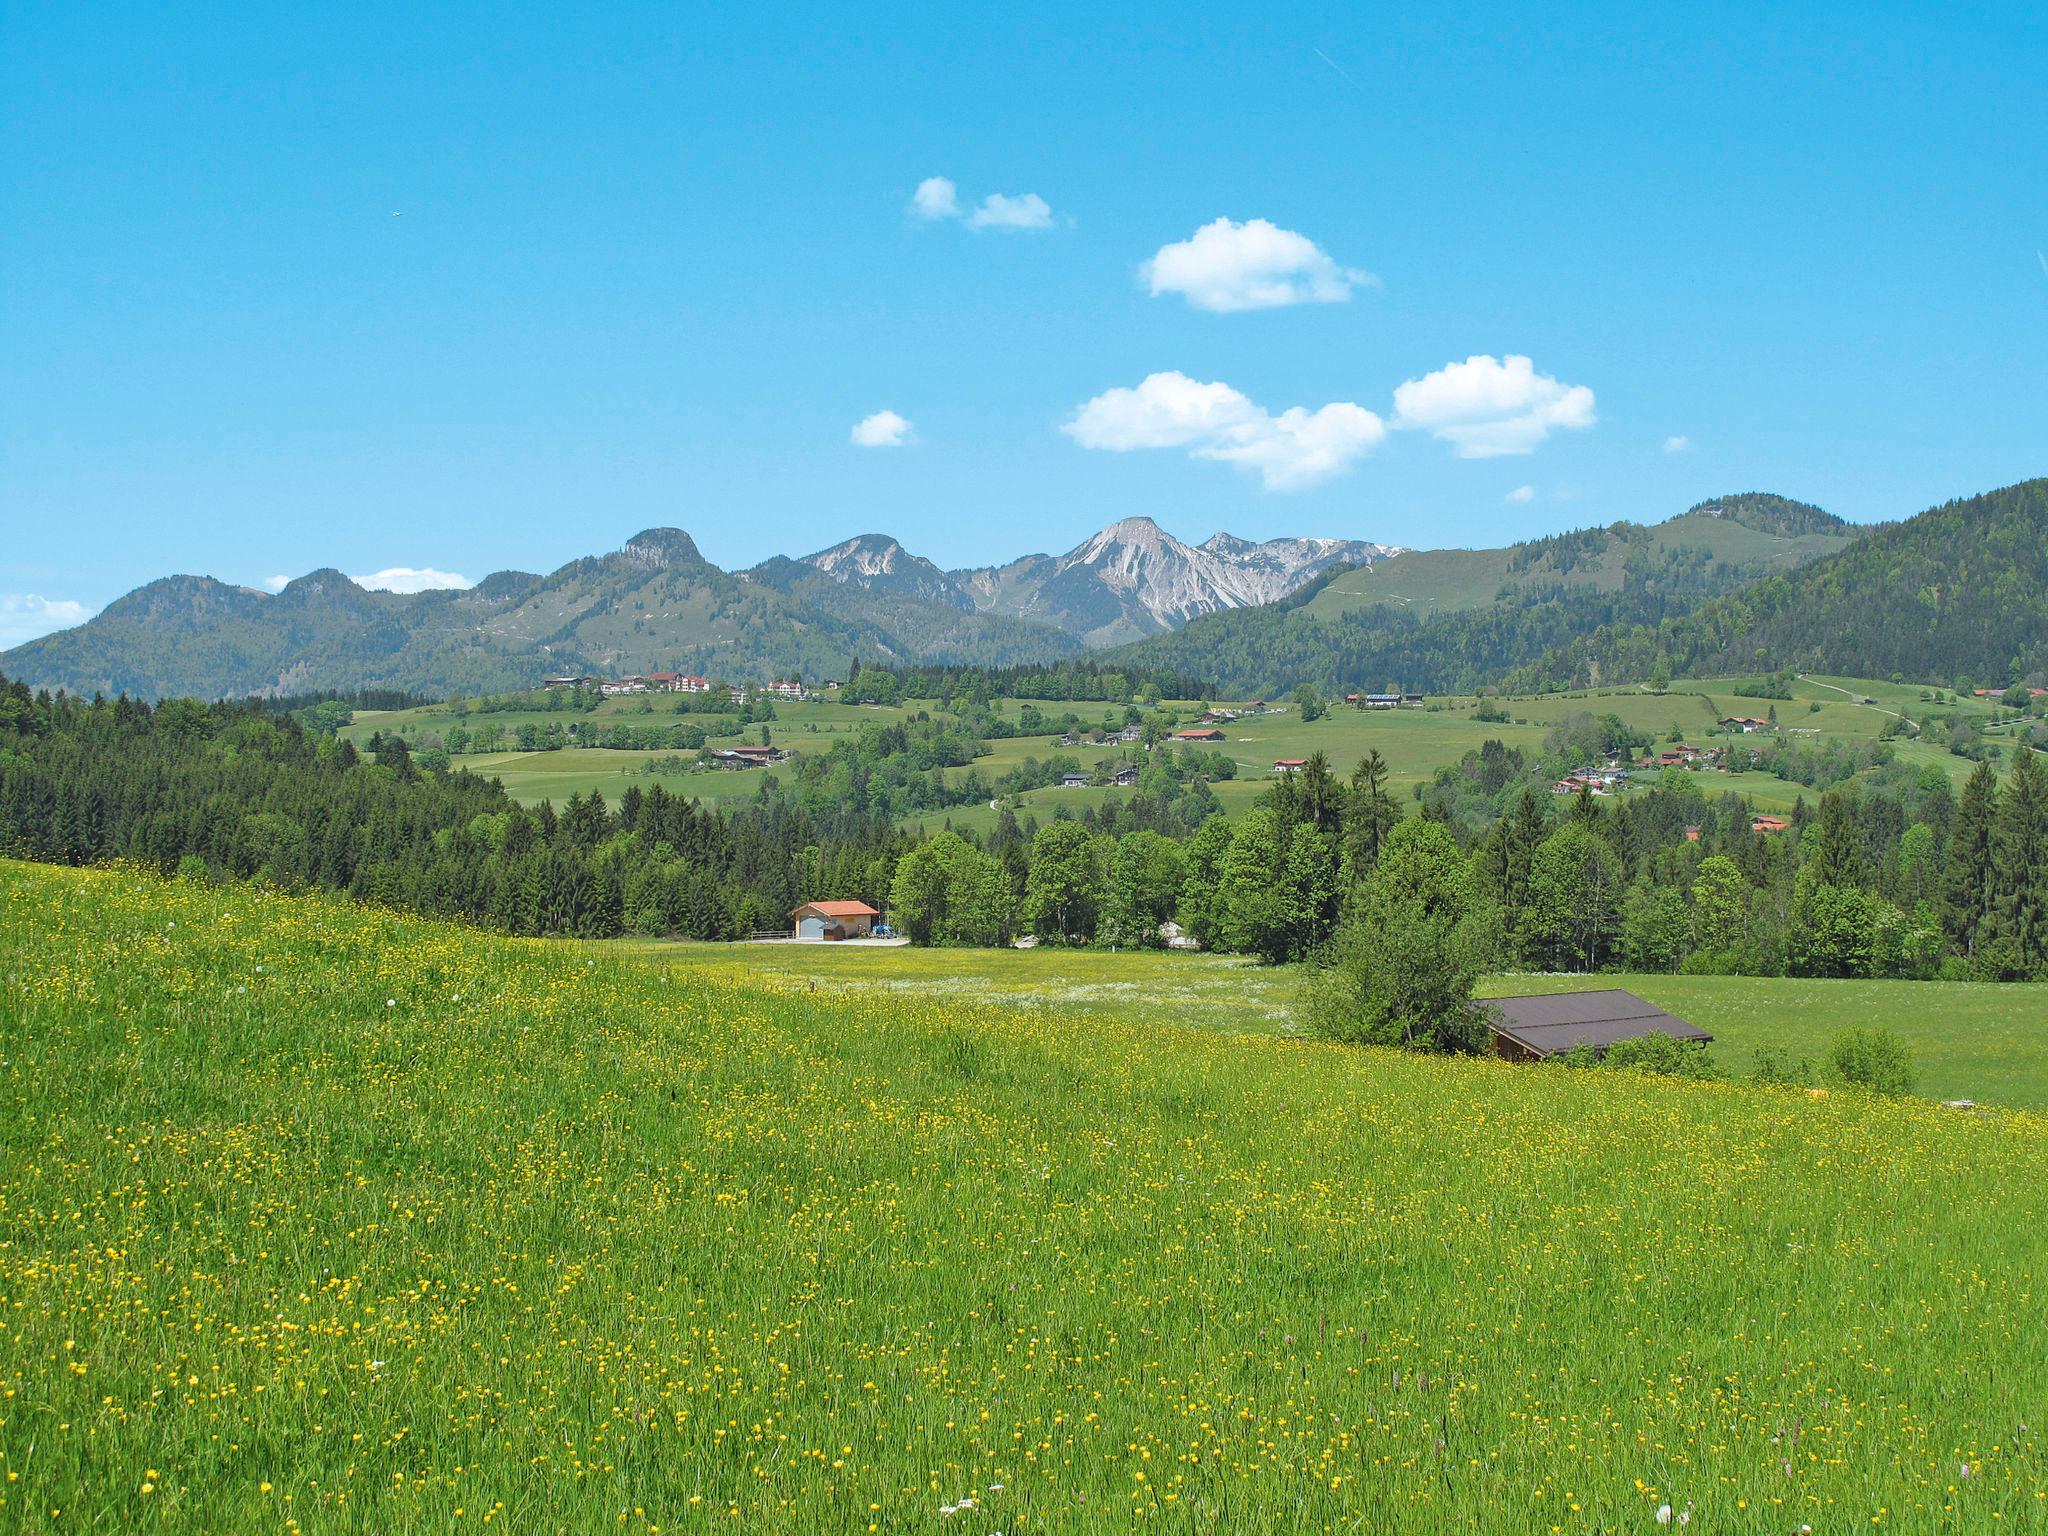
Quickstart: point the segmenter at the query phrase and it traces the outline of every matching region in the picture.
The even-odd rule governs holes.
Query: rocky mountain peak
[[[626,542],[622,554],[630,561],[655,569],[678,563],[701,563],[702,557],[691,536],[682,530],[670,526],[644,530]]]

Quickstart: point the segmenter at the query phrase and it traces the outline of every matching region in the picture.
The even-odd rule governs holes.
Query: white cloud
[[[1672,455],[1682,454],[1691,450],[1693,445],[1689,437],[1682,435],[1671,435],[1664,440],[1662,447],[1665,454]]]
[[[1257,472],[1266,490],[1282,491],[1309,488],[1346,471],[1384,437],[1387,425],[1374,413],[1350,402],[1334,402],[1313,410],[1295,406],[1275,416],[1222,382],[1204,383],[1171,371],[1151,374],[1134,388],[1114,388],[1082,404],[1061,430],[1085,448],[1114,451],[1181,447],[1194,457],[1232,463]]]
[[[1596,423],[1594,391],[1584,386],[1566,385],[1552,376],[1536,373],[1530,357],[1477,355],[1396,387],[1394,427],[1426,430],[1455,446],[1461,457],[1478,458],[1529,453],[1556,429],[1580,430]]]
[[[894,410],[885,409],[871,414],[857,423],[850,432],[850,441],[856,445],[869,448],[901,447],[911,441],[913,436],[912,423]]]
[[[475,582],[464,576],[431,568],[391,567],[372,574],[351,576],[352,581],[363,588],[409,594],[433,590],[470,588]]]
[[[956,185],[947,178],[935,176],[921,181],[912,197],[911,210],[917,217],[930,221],[956,217],[960,213]]]
[[[262,586],[273,594],[280,592],[290,582],[291,578],[284,575],[274,575],[263,579]]]
[[[0,594],[0,649],[6,649],[50,633],[83,624],[93,612],[84,604],[73,600],[49,599],[37,594]]]
[[[1154,298],[1171,292],[1183,295],[1192,307],[1215,312],[1233,312],[1311,303],[1347,301],[1354,285],[1375,281],[1367,272],[1341,267],[1309,238],[1260,218],[1237,223],[1224,216],[1198,229],[1188,240],[1166,244],[1140,268]]]
[[[991,192],[970,213],[962,208],[956,184],[948,178],[936,176],[921,181],[914,193],[909,208],[914,217],[929,222],[959,218],[969,229],[1013,231],[1049,229],[1054,223],[1053,211],[1043,196],[1030,192],[1014,196]]]
[[[1016,197],[993,192],[987,196],[966,221],[969,228],[978,230],[987,228],[1013,230],[1045,229],[1052,226],[1052,211],[1048,203],[1036,193],[1026,193]]]
[[[1533,485],[1524,484],[1515,488],[1506,494],[1504,500],[1510,503],[1527,503],[1533,501],[1537,494]]]

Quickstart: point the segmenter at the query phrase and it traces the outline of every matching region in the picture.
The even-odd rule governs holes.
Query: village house
[[[1289,775],[1299,772],[1306,766],[1306,760],[1298,759],[1276,759],[1273,765],[1273,771],[1278,774]]]
[[[1059,781],[1059,788],[1071,788],[1088,787],[1092,782],[1090,774],[1077,772],[1063,774]]]
[[[1176,739],[1185,742],[1220,743],[1227,740],[1223,732],[1214,728],[1182,730],[1176,733]]]
[[[1770,815],[1756,815],[1751,822],[1751,830],[1756,833],[1767,834],[1783,832],[1789,829],[1790,823],[1785,819]]]
[[[797,940],[816,941],[835,941],[869,937],[880,912],[866,903],[857,901],[823,901],[806,903],[792,910],[792,937]]]
[[[1140,770],[1135,764],[1127,764],[1117,770],[1112,780],[1113,784],[1120,787],[1129,787],[1134,786],[1139,782]]]
[[[759,766],[767,766],[787,760],[792,754],[787,750],[772,746],[737,746],[739,747],[709,749],[704,756],[712,765],[721,769],[742,770]]]
[[[796,681],[777,681],[768,683],[760,690],[776,698],[793,701],[800,701],[807,697],[807,693],[803,685]]]
[[[1718,721],[1719,728],[1731,733],[1749,734],[1772,729],[1769,720],[1750,717],[1727,717]]]
[[[601,693],[607,697],[634,694],[642,694],[650,691],[649,680],[641,676],[633,675],[602,683]]]
[[[582,687],[597,687],[600,683],[599,679],[575,675],[566,675],[546,678],[543,685],[548,690],[564,690]]]

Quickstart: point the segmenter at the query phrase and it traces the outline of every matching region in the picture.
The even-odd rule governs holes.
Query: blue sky
[[[879,529],[949,566],[1067,548],[1110,519],[1144,512],[1180,535],[1322,533],[1418,545],[1481,544],[1623,517],[1656,520],[1721,491],[1770,488],[1871,520],[2048,471],[2048,25],[2039,6],[1573,7],[1030,7],[1028,17],[981,20],[959,7],[182,7],[14,3],[0,34],[0,640],[76,618],[155,575],[193,570],[251,584],[313,568],[543,569],[672,523],[729,567]],[[953,215],[925,218],[912,203],[929,177],[951,181]],[[1003,218],[1043,227],[973,227],[991,193]]]

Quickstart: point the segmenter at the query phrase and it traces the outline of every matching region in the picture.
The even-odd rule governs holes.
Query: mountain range
[[[0,671],[35,685],[163,698],[388,687],[445,695],[530,686],[546,673],[681,670],[734,678],[842,676],[854,659],[1012,666],[1091,654],[1108,665],[1208,679],[1223,697],[1277,692],[1298,684],[1452,690],[1502,684],[1526,691],[1632,680],[1664,665],[1676,676],[1794,667],[1829,673],[2005,683],[2048,673],[2048,480],[2035,480],[1944,505],[1892,525],[1853,526],[1807,503],[1755,492],[1703,502],[1659,523],[1618,522],[1487,550],[1408,550],[1364,541],[1215,537],[1189,546],[1143,517],[1121,520],[1061,556],[1030,555],[1001,566],[947,571],[882,534],[861,535],[800,559],[778,557],[737,573],[710,564],[681,530],[648,529],[615,553],[576,560],[547,575],[502,571],[471,588],[406,595],[366,590],[332,568],[299,577],[274,596],[201,576],[171,576],[127,594],[88,623],[0,654]]]
[[[706,561],[688,534],[671,528],[644,530],[615,553],[575,560],[547,575],[501,570],[473,587],[404,594],[365,589],[332,567],[302,575],[274,595],[201,576],[168,576],[125,595],[83,626],[33,640],[0,656],[0,671],[36,685],[158,698],[184,694],[210,697],[388,686],[438,694],[527,687],[549,672],[615,673],[675,670],[738,678],[839,676],[854,658],[998,666],[1049,661],[1170,629],[1200,615],[1282,598],[1332,569],[1367,566],[1398,551],[1363,541],[1291,538],[1256,543],[1222,533],[1191,547],[1143,517],[1121,520],[1061,556],[1031,555],[998,567],[947,572],[883,534],[865,534],[801,559],[777,558],[730,573]]]

